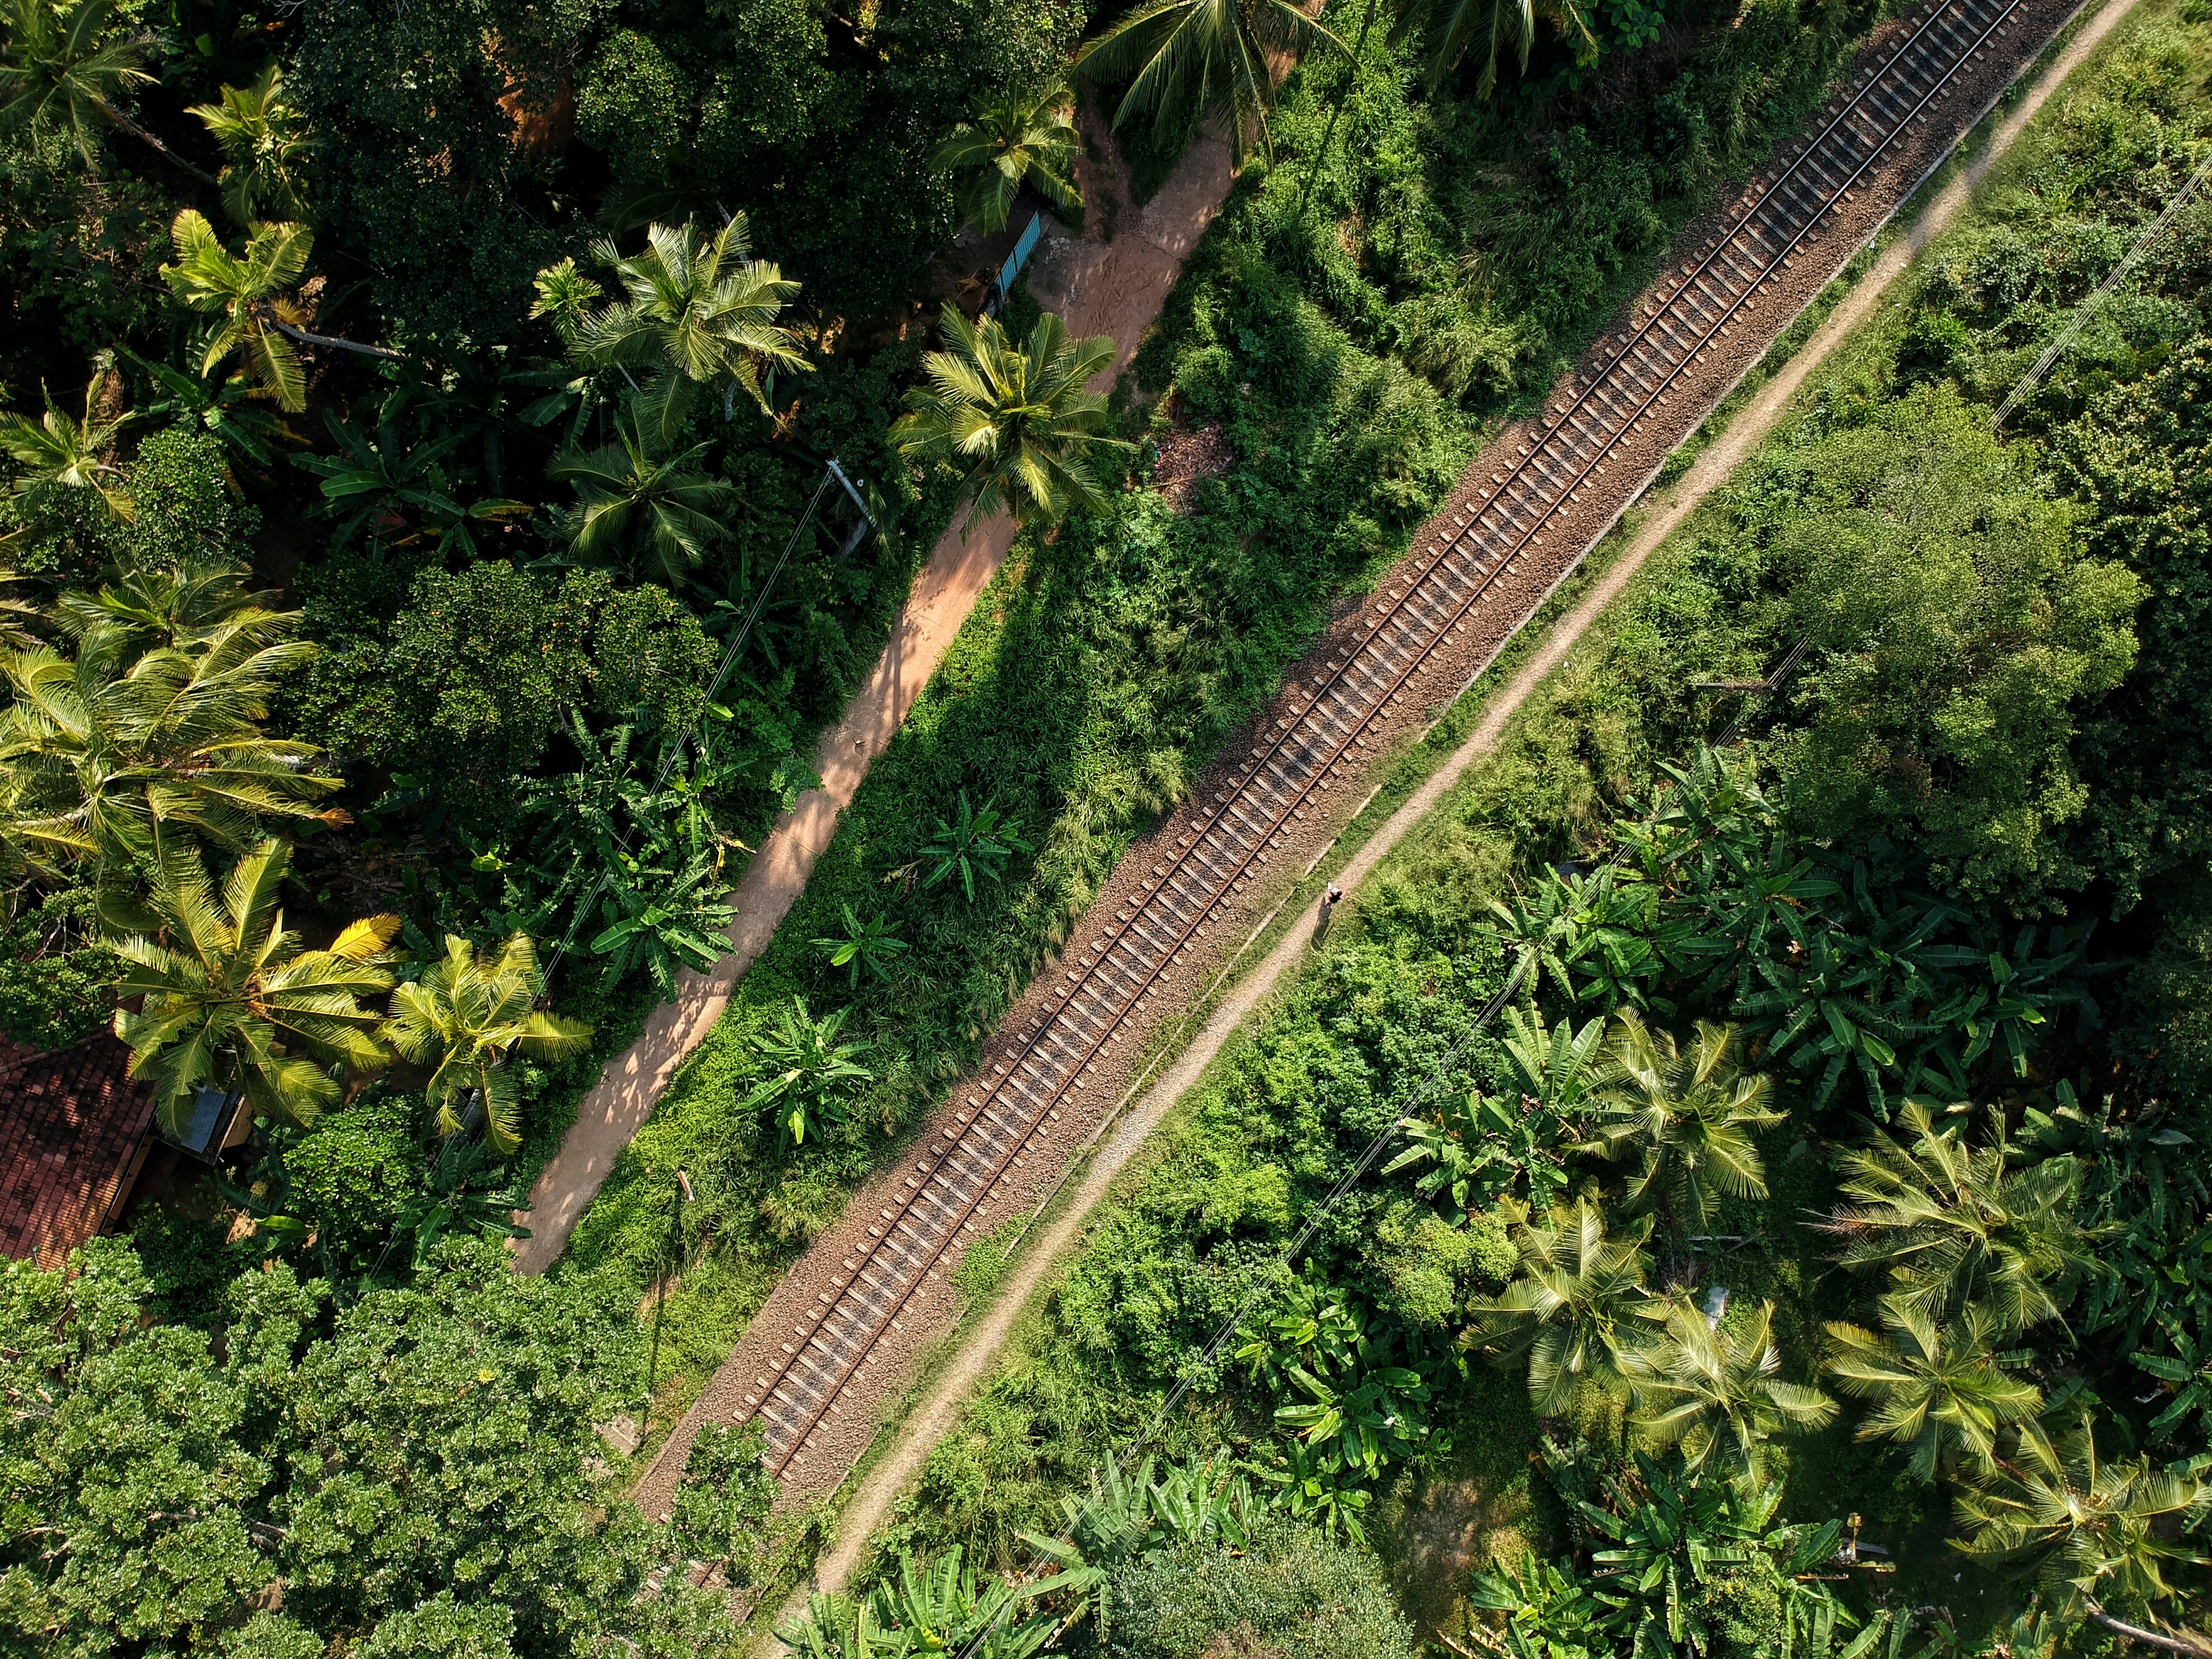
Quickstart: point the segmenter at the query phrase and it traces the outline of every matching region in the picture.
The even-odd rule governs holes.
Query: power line
[[[2082,333],[2103,299],[2138,267],[2154,242],[2190,201],[2208,176],[2212,176],[2212,152],[2209,155],[2167,204],[2158,218],[2139,235],[2121,263],[2081,304],[2065,330],[2049,345],[2004,399],[1992,416],[1992,431],[2000,429],[2008,415],[2037,388],[2057,360]]]

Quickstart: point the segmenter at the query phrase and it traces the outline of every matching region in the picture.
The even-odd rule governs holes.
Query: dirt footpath
[[[775,823],[729,899],[738,913],[726,931],[732,949],[710,973],[682,975],[676,1000],[655,1008],[636,1043],[610,1060],[579,1106],[576,1121],[531,1191],[530,1237],[514,1248],[515,1269],[530,1274],[547,1269],[679,1066],[721,1015],[737,984],[769,941],[805,885],[873,760],[884,751],[1013,543],[1014,524],[1002,513],[962,535],[964,513],[939,542],[915,582],[878,660],[836,725],[822,736],[814,761],[821,782]],[[1121,207],[1114,240],[1100,240],[1106,191],[1126,194],[1125,173],[1108,141],[1103,164],[1079,160],[1090,229],[1079,236],[1052,221],[1034,256],[1029,289],[1046,310],[1059,311],[1076,336],[1110,335],[1118,349],[1113,372],[1093,384],[1102,390],[1128,364],[1158,313],[1187,257],[1219,210],[1232,182],[1226,141],[1207,137],[1194,143],[1158,194],[1141,208]]]

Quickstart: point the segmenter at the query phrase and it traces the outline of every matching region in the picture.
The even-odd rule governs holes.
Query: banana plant
[[[1504,1098],[1475,1091],[1457,1104],[1447,1103],[1425,1118],[1403,1118],[1398,1126],[1407,1147],[1383,1167],[1385,1175],[1424,1164],[1430,1165],[1415,1177],[1415,1190],[1439,1205],[1443,1218],[1455,1228],[1525,1180],[1531,1202],[1547,1201],[1565,1185],[1564,1167],[1556,1150],[1557,1135],[1524,1100],[1519,1111]]]
[[[647,974],[663,1000],[673,998],[679,970],[708,971],[729,950],[726,929],[738,912],[719,898],[728,883],[716,872],[718,861],[702,852],[681,860],[668,848],[617,856],[614,879],[601,901],[602,929],[590,942],[591,953],[605,959],[605,975],[610,985],[639,967]]]
[[[1051,1538],[1024,1529],[1017,1535],[1057,1569],[1045,1586],[1054,1596],[1075,1596],[1065,1607],[1062,1633],[1091,1615],[1102,1648],[1110,1628],[1110,1568],[1187,1544],[1220,1544],[1237,1550],[1249,1547],[1255,1514],[1252,1489],[1225,1448],[1170,1467],[1155,1480],[1156,1460],[1147,1456],[1132,1473],[1109,1455],[1103,1474],[1085,1495],[1064,1494],[1059,1501],[1066,1522],[1060,1537]]]
[[[1292,1371],[1302,1366],[1322,1376],[1353,1371],[1362,1364],[1368,1349],[1367,1316],[1344,1288],[1306,1279],[1293,1281],[1285,1292],[1283,1308],[1261,1328],[1243,1327],[1233,1358],[1249,1366],[1248,1376],[1278,1391],[1290,1385]]]
[[[2154,1099],[2118,1108],[2109,1095],[2093,1110],[2061,1079],[2045,1109],[2027,1105],[2017,1151],[2023,1158],[2065,1159],[2081,1170],[2076,1219],[2100,1240],[2087,1259],[2089,1270],[2075,1325],[2084,1334],[2118,1329],[2118,1347],[2130,1352],[2157,1347],[2157,1331],[2212,1330],[2212,1258],[2203,1248],[2212,1231],[2198,1221],[2212,1199],[2212,1185],[2195,1137],[2172,1123],[2167,1105]]]
[[[1914,1014],[1911,1002],[1888,983],[1887,963],[1863,954],[1854,936],[1825,927],[1811,929],[1792,959],[1760,959],[1753,969],[1766,988],[1737,1000],[1736,1012],[1747,1016],[1747,1032],[1764,1038],[1770,1055],[1803,1073],[1820,1068],[1810,1102],[1815,1110],[1827,1104],[1847,1074],[1856,1071],[1877,1115],[1887,1120],[1888,1091],[1884,1074],[1898,1067],[1898,1043],[1929,1028]]]
[[[2170,1310],[2160,1315],[2158,1322],[2173,1347],[2173,1352],[2137,1352],[2130,1356],[2132,1364],[2169,1386],[2173,1397],[2148,1425],[2154,1437],[2167,1431],[2194,1413],[2200,1416],[2199,1437],[2212,1425],[2212,1343],[2200,1329],[2191,1329]]]
[[[910,946],[896,936],[896,924],[879,915],[862,923],[849,903],[842,906],[846,931],[842,937],[817,937],[811,943],[828,952],[831,968],[849,968],[849,989],[857,992],[863,967],[887,984],[892,978],[890,964]]]
[[[977,1659],[1026,1659],[1043,1646],[1057,1623],[1048,1613],[1020,1617],[1020,1610],[1044,1593],[1049,1581],[1037,1580],[1012,1583],[994,1577],[981,1579],[956,1545],[926,1566],[910,1554],[901,1557],[896,1572],[878,1585],[867,1600],[873,1624],[881,1635],[872,1651],[878,1659],[902,1659],[913,1654],[966,1653],[973,1644]]]
[[[1525,1016],[1519,1008],[1505,1012],[1506,1036],[1502,1048],[1510,1080],[1523,1095],[1523,1115],[1539,1109],[1554,1123],[1573,1117],[1583,1105],[1590,1078],[1589,1065],[1601,1042],[1606,1024],[1602,1018],[1591,1018],[1577,1031],[1566,1018],[1548,1030],[1540,1011]]]
[[[405,532],[402,539],[441,538],[446,550],[472,557],[477,549],[471,523],[526,518],[532,510],[527,503],[495,497],[465,506],[453,495],[455,484],[447,463],[465,434],[452,432],[421,443],[410,443],[401,431],[394,403],[388,400],[373,436],[325,410],[325,419],[338,453],[295,456],[294,464],[320,478],[324,503],[319,513],[338,522],[332,544],[343,547],[362,532]]]
[[[507,1164],[494,1161],[486,1144],[454,1136],[444,1142],[424,1189],[408,1199],[395,1221],[395,1231],[411,1243],[411,1266],[416,1273],[427,1269],[439,1241],[447,1235],[477,1234],[518,1240],[531,1237],[531,1230],[516,1224],[512,1218],[530,1210],[526,1184],[508,1180]]]
[[[1387,1462],[1412,1455],[1429,1431],[1417,1413],[1431,1394],[1420,1373],[1403,1366],[1381,1365],[1350,1386],[1341,1388],[1297,1364],[1287,1371],[1291,1384],[1309,1396],[1307,1401],[1277,1407],[1274,1419],[1315,1450],[1334,1454],[1346,1469],[1356,1469],[1371,1480]]]
[[[1611,1633],[1603,1621],[1607,1609],[1575,1575],[1571,1559],[1553,1566],[1525,1547],[1521,1562],[1474,1575],[1467,1596],[1473,1609],[1505,1615],[1496,1626],[1471,1621],[1468,1634],[1480,1644],[1511,1659],[1587,1659],[1612,1650]]]
[[[1606,1010],[1627,1001],[1641,1006],[1665,963],[1656,942],[1660,890],[1640,882],[1624,881],[1618,867],[1609,865],[1591,875],[1547,870],[1531,894],[1516,895],[1511,905],[1494,902],[1492,908],[1504,936],[1528,955],[1535,968],[1529,982],[1533,993],[1544,975],[1568,1001],[1595,1002]]]
[[[1371,1493],[1346,1479],[1345,1465],[1334,1451],[1318,1451],[1302,1439],[1292,1439],[1284,1449],[1285,1464],[1279,1468],[1261,1470],[1261,1478],[1276,1488],[1275,1505],[1294,1519],[1310,1524],[1333,1538],[1340,1535],[1362,1547],[1367,1542],[1361,1519],[1371,1503]]]
[[[957,1546],[933,1561],[922,1562],[911,1553],[900,1556],[896,1569],[864,1599],[818,1592],[809,1598],[805,1616],[778,1626],[775,1636],[802,1659],[911,1659],[914,1655],[957,1654],[977,1659],[1030,1659],[1052,1636],[1059,1622],[1049,1614],[1024,1613],[1029,1603],[1059,1586],[1051,1577],[1014,1583],[994,1578],[981,1580]]]
[[[280,443],[301,444],[307,441],[288,423],[270,412],[241,374],[194,374],[142,356],[123,347],[120,352],[150,376],[162,394],[143,406],[141,416],[149,420],[169,419],[207,430],[243,458],[263,468],[275,465]]]
[[[2026,1077],[2035,1029],[2046,1024],[2050,1012],[2061,1006],[2081,1005],[2087,1000],[2080,988],[2064,982],[2085,960],[2087,927],[2053,927],[2046,954],[2035,954],[2035,928],[2024,927],[2010,952],[1987,947],[1986,939],[1934,952],[1937,960],[1976,969],[1986,965],[1988,981],[1963,986],[1933,1012],[1929,1021],[1938,1030],[1963,1036],[1966,1042],[1957,1060],[1960,1073],[1985,1054],[2002,1050],[2014,1077]]]
[[[1597,1622],[1613,1637],[1613,1649],[1642,1656],[1713,1651],[1713,1637],[1697,1606],[1696,1589],[1723,1575],[1756,1571],[1775,1591],[1784,1628],[1784,1651],[1809,1659],[1857,1659],[1871,1647],[1880,1627],[1870,1628],[1838,1650],[1834,1638],[1858,1624],[1820,1571],[1834,1559],[1844,1528],[1841,1522],[1775,1526],[1780,1486],[1693,1480],[1638,1451],[1632,1480],[1618,1476],[1606,1482],[1606,1504],[1576,1500],[1577,1515],[1591,1537],[1595,1599],[1606,1609]]]
[[[980,811],[973,808],[964,788],[958,793],[957,816],[951,820],[939,818],[920,860],[930,867],[921,884],[927,890],[957,875],[967,902],[974,902],[976,877],[999,881],[1013,852],[1033,853],[1034,847],[1024,838],[1022,819],[1001,814],[993,796]]]
[[[743,1104],[747,1109],[772,1105],[795,1146],[803,1143],[810,1128],[818,1136],[825,1126],[843,1121],[848,1093],[874,1079],[856,1058],[872,1045],[866,1042],[842,1042],[838,1040],[850,1009],[841,1008],[817,1019],[799,998],[779,1009],[775,1026],[753,1038],[754,1045],[769,1064],[769,1075],[750,1092]]]

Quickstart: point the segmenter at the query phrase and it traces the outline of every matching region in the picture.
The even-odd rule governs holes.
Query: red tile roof
[[[45,1053],[0,1038],[0,1254],[53,1266],[99,1231],[118,1198],[121,1183],[131,1172],[153,1115],[152,1096],[125,1076],[128,1050],[111,1035],[102,1031],[65,1048]]]

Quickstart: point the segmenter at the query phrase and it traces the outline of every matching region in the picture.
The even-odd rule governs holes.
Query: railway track
[[[1512,456],[1376,595],[1310,696],[1295,699],[1143,876],[1138,889],[976,1085],[872,1218],[814,1304],[765,1358],[742,1398],[765,1426],[768,1468],[781,1477],[802,1455],[916,1292],[976,1231],[977,1213],[1036,1149],[1091,1070],[1261,873],[1268,855],[1365,764],[1364,750],[1410,698],[1441,702],[1429,678],[1491,592],[1526,558],[1551,559],[1547,535],[1588,543],[1584,496],[1619,491],[1597,482],[1627,459],[1677,392],[1711,380],[1706,360],[1776,288],[1826,224],[2018,22],[2031,0],[1943,0],[1922,10],[1899,41],[1829,102],[1808,139],[1747,190],[1737,210],[1690,263],[1668,270],[1628,327],[1602,344],[1590,369],[1554,396]]]

